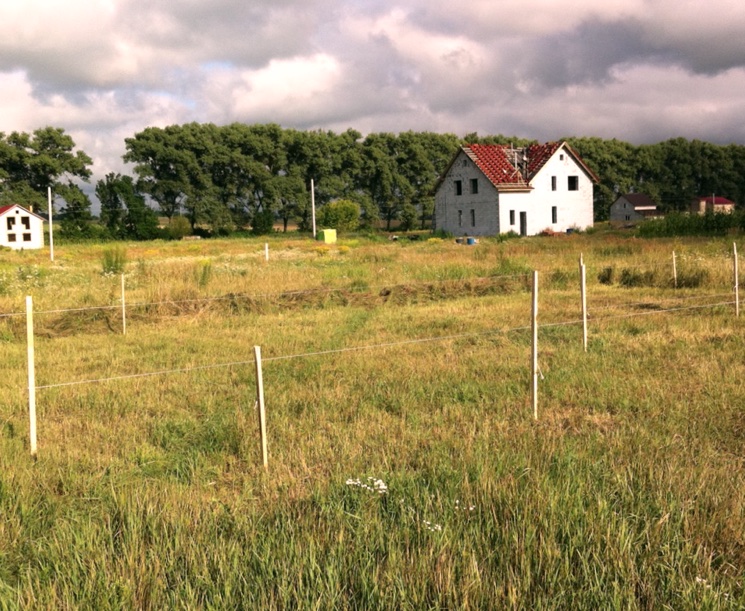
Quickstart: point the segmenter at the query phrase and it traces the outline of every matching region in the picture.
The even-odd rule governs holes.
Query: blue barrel
[[[468,237],[467,240],[467,245],[475,245],[475,238],[471,237]]]

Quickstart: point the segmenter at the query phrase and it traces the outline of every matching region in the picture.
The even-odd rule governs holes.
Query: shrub
[[[104,275],[119,274],[123,273],[126,266],[126,250],[119,246],[105,249],[102,254],[102,272]]]
[[[340,233],[345,232],[354,231],[359,227],[360,215],[360,206],[351,200],[339,199],[328,203],[320,209],[318,221],[320,226],[335,229]]]
[[[628,268],[623,268],[621,272],[619,280],[619,285],[626,287],[642,287],[640,286],[652,287],[656,285],[656,275],[654,271],[641,271]]]
[[[206,260],[199,261],[196,266],[194,272],[194,278],[199,288],[205,288],[208,284],[212,276],[212,267],[211,260],[205,259]]]
[[[266,209],[256,213],[253,218],[251,223],[252,231],[255,235],[264,235],[271,234],[273,231],[275,218],[273,210]]]
[[[186,236],[191,235],[192,231],[191,226],[187,218],[182,216],[176,216],[171,219],[166,229],[166,233],[169,238],[173,240],[179,240]]]
[[[614,275],[615,271],[614,267],[605,267],[598,275],[598,281],[602,284],[608,285],[612,285],[614,280]]]

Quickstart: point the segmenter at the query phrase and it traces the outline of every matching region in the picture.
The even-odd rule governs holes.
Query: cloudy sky
[[[680,136],[722,143],[745,143],[745,3],[739,0],[466,0],[170,0],[0,0],[0,132],[29,131],[48,125],[64,128],[94,160],[94,180],[111,171],[123,171],[124,139],[144,128],[189,122],[276,122],[287,128],[344,130],[351,127],[362,132],[420,130],[456,133],[503,134],[549,140],[571,135],[616,138],[638,144]]]

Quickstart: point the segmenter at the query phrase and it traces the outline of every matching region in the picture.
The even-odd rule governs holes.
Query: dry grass
[[[0,320],[3,351],[0,427],[0,607],[523,608],[743,608],[745,565],[743,327],[729,305],[664,313],[660,310],[710,303],[730,290],[726,242],[705,241],[642,241],[603,235],[483,242],[473,249],[445,242],[391,243],[347,242],[320,255],[311,241],[271,239],[269,265],[263,261],[263,241],[216,240],[197,243],[127,245],[128,304],[151,303],[131,310],[127,336],[121,336],[116,309],[37,315],[37,380],[43,385],[238,362],[244,365],[39,390],[39,462],[28,459],[25,393],[25,352],[22,317]],[[119,278],[101,275],[101,246],[60,249],[60,261],[50,266],[40,254],[11,254],[2,263],[4,312],[19,310],[25,293],[33,293],[37,310],[117,304]],[[708,272],[705,285],[694,288],[601,285],[595,277],[605,266],[660,270],[672,250]],[[541,276],[540,419],[533,422],[529,405],[529,291],[523,275],[535,267]],[[268,410],[270,473],[259,467],[254,406],[253,345],[262,345]],[[590,347],[582,352],[580,326],[558,324],[579,318],[576,263],[581,251],[589,267]],[[383,478],[389,490],[383,495],[345,484],[348,478]],[[370,346],[375,348],[279,360],[272,358]],[[420,343],[402,342],[446,336],[451,339]]]

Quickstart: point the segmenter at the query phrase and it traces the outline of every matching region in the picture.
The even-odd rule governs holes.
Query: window
[[[476,226],[476,219],[475,210],[473,209],[470,210],[471,222],[471,226],[474,227]]]
[[[552,224],[556,224],[557,222],[557,207],[555,206],[553,206],[551,210],[552,220]]]
[[[8,230],[12,230],[15,224],[15,218],[13,217],[8,217],[7,220],[7,228]]]
[[[477,194],[478,192],[478,179],[473,177],[470,181],[471,191],[472,194]]]
[[[630,215],[626,215],[625,218],[626,221],[630,221]]]
[[[26,230],[30,230],[30,217],[21,217],[21,223]]]
[[[462,210],[458,210],[458,226],[461,227],[462,227],[463,223],[463,214]]]
[[[13,234],[8,234],[8,241],[11,242],[15,242],[16,240],[16,234],[12,233]]]
[[[462,166],[464,167],[468,167],[469,163],[468,164],[468,159],[463,159]]]
[[[552,191],[556,191],[557,187],[557,180],[556,176],[552,176],[551,179],[551,189]]]
[[[26,242],[30,242],[31,240],[31,234],[29,233],[23,233],[23,241]]]
[[[568,179],[568,190],[571,191],[577,191],[578,189],[578,176],[569,176]]]
[[[559,159],[563,161],[564,159],[564,154],[562,154],[564,153],[560,154]]]
[[[462,181],[460,180],[456,180],[455,182],[454,180],[455,188],[455,194],[459,196],[462,195]]]
[[[515,223],[515,212],[514,210],[510,210],[509,213],[509,219],[510,225],[514,225]]]

